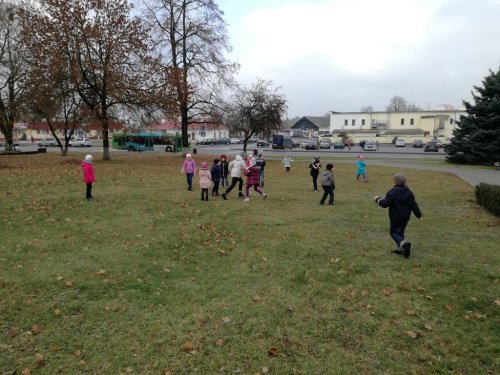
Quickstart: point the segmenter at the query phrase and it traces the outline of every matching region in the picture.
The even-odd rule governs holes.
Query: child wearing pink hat
[[[206,201],[208,201],[208,191],[211,186],[212,180],[211,174],[209,170],[208,171],[208,166],[207,162],[202,162],[201,165],[199,172],[199,181],[201,189],[201,200]]]
[[[363,177],[364,182],[367,182],[366,175],[366,170],[365,159],[364,155],[358,155],[357,166],[357,176],[356,178],[358,182],[360,178],[360,176],[364,176]]]

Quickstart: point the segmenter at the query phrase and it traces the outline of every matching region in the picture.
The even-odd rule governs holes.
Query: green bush
[[[480,183],[480,184],[476,186],[475,194],[477,199],[478,203],[490,211],[497,216],[500,216],[500,186],[496,185],[492,185],[484,183]]]

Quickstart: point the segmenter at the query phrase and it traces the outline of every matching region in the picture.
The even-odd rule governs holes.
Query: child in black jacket
[[[422,214],[413,193],[406,185],[407,177],[403,174],[399,173],[394,176],[394,187],[388,191],[385,198],[381,198],[375,195],[375,203],[384,208],[389,207],[390,231],[390,235],[397,245],[397,249],[392,252],[397,254],[402,254],[406,258],[410,257],[411,242],[405,240],[404,233],[412,212],[418,219],[422,219]]]

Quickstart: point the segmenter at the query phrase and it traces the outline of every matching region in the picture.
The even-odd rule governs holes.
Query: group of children
[[[214,159],[212,167],[208,171],[208,164],[202,161],[199,173],[199,181],[201,189],[201,200],[208,201],[208,190],[213,184],[212,191],[212,196],[219,196],[219,186],[226,187],[225,191],[221,195],[225,201],[229,193],[238,185],[239,197],[244,197],[245,202],[250,201],[250,189],[253,187],[256,192],[266,198],[267,194],[261,189],[264,185],[264,170],[266,163],[261,153],[256,160],[252,157],[237,155],[234,160],[228,163],[225,155],[221,155],[220,159]],[[193,176],[196,172],[196,166],[191,154],[187,154],[182,167],[181,172],[186,174],[188,186],[188,190],[192,191],[192,184]],[[247,177],[245,193],[243,195],[243,176]],[[231,177],[231,183],[229,186],[229,174]]]
[[[213,182],[212,196],[219,196],[219,186],[226,187],[221,197],[226,200],[229,193],[238,185],[239,195],[247,203],[250,199],[250,189],[252,188],[266,199],[267,194],[261,189],[264,185],[264,171],[266,163],[262,154],[258,154],[258,158],[236,155],[235,159],[228,164],[225,154],[219,158],[214,159],[212,167],[208,171],[208,163],[202,161],[199,173],[199,182],[201,189],[201,200],[208,201],[208,192]],[[389,208],[390,235],[397,247],[393,253],[409,258],[411,249],[411,242],[405,240],[404,233],[412,212],[421,221],[422,214],[413,193],[406,185],[407,177],[403,174],[399,173],[393,176],[394,186],[389,190],[384,198],[375,195],[374,200],[377,205],[384,208]],[[321,183],[324,192],[319,204],[323,205],[329,196],[329,205],[334,205],[334,197],[335,183],[333,171],[334,165],[329,163],[322,174]],[[92,185],[95,181],[92,155],[86,155],[81,164],[83,171],[86,188],[86,198],[89,202],[94,199],[92,195]],[[191,155],[187,154],[181,170],[186,176],[188,190],[192,191],[193,176],[196,172],[196,164]],[[313,184],[313,191],[317,192],[317,181],[321,166],[319,158],[315,157],[309,166]],[[367,183],[365,159],[363,155],[358,155],[356,180],[363,176],[363,181]],[[285,173],[290,173],[291,159],[288,154],[282,162],[285,168]],[[242,191],[243,183],[242,175],[247,176],[245,195]],[[227,184],[231,175],[231,185]]]

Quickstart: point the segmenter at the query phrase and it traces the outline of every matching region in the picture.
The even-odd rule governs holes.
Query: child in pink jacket
[[[199,171],[199,181],[201,189],[201,200],[209,201],[208,200],[208,191],[211,186],[212,180],[211,174],[209,170],[208,169],[208,165],[206,162],[202,162],[201,167]]]
[[[92,185],[95,181],[94,169],[92,163],[93,159],[92,155],[88,155],[87,154],[81,164],[83,170],[84,178],[84,182],[86,185],[86,197],[87,201],[91,201],[94,199],[92,195]]]
[[[181,171],[181,173],[185,173],[188,186],[187,190],[191,191],[192,189],[192,184],[193,176],[196,172],[196,166],[195,162],[192,158],[191,154],[187,153],[189,154],[186,154],[186,158],[184,161]]]
[[[259,186],[260,182],[260,167],[256,165],[256,159],[252,157],[250,160],[250,166],[245,169],[244,173],[247,177],[246,188],[246,192],[244,202],[248,202],[250,199],[250,189],[253,185],[255,191],[262,195],[265,199],[268,195],[262,190],[261,190]]]

